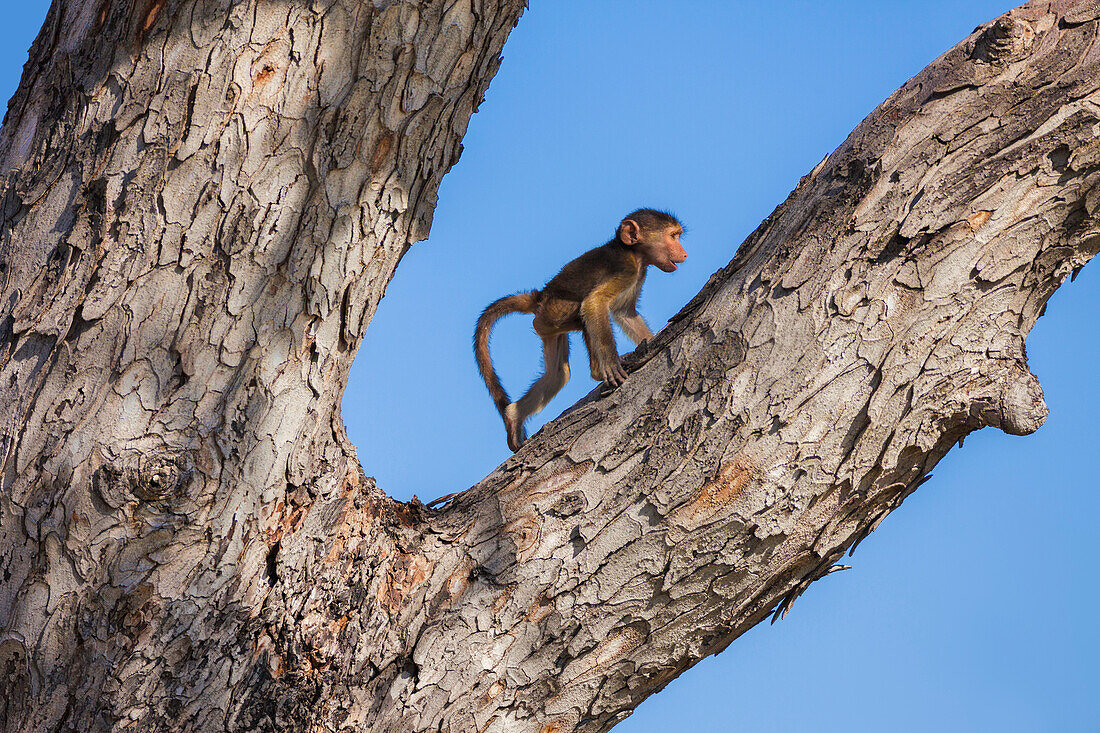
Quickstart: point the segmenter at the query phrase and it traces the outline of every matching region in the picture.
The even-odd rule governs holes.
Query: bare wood
[[[0,370],[4,491],[0,500],[0,659],[7,678],[4,730],[153,730],[604,731],[682,671],[793,601],[908,496],[952,445],[980,426],[1030,434],[1047,415],[1038,382],[1028,369],[1023,341],[1053,291],[1099,250],[1100,6],[1088,1],[1033,2],[978,30],[891,96],[809,175],[687,307],[626,364],[632,379],[547,426],[497,471],[439,511],[389,500],[360,472],[337,413],[351,357],[402,252],[427,230],[435,192],[520,8],[517,3],[388,4],[324,3],[309,11],[288,0],[274,13],[211,1],[150,6],[132,19],[119,4],[55,4],[0,136],[4,216]]]

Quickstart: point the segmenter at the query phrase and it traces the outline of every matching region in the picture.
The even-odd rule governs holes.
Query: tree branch
[[[771,613],[783,615],[812,581],[838,568],[839,559],[917,488],[946,451],[973,430],[989,425],[1017,435],[1035,431],[1047,416],[1041,389],[1028,369],[1023,341],[1053,290],[1100,248],[1094,201],[1097,189],[1095,15],[1080,8],[1061,16],[1033,3],[981,28],[890,97],[811,173],[643,353],[631,360],[633,376],[622,388],[584,403],[545,428],[495,473],[424,522],[432,542],[422,555],[440,560],[426,572],[423,601],[440,612],[422,621],[419,602],[410,605],[413,658],[422,675],[408,699],[415,708],[428,703],[435,688],[486,690],[474,706],[454,697],[433,720],[456,720],[472,714],[471,728],[605,730],[687,667],[722,648]]]

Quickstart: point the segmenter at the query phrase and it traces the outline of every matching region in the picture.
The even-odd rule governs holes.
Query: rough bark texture
[[[55,0],[9,109],[0,138],[3,288],[0,334],[3,496],[0,508],[0,664],[9,693],[0,697],[6,730],[174,730],[329,729],[367,715],[404,667],[384,656],[406,642],[380,605],[352,587],[326,598],[304,572],[312,535],[330,547],[329,526],[346,496],[368,498],[380,513],[369,529],[382,557],[393,552],[401,508],[367,485],[343,430],[339,406],[352,357],[403,252],[427,233],[441,176],[456,161],[466,126],[498,65],[500,49],[524,6],[520,0],[456,0],[430,3],[345,0]],[[327,628],[316,611],[334,611],[363,605],[348,630],[379,652],[346,665],[325,661]]]
[[[772,613],[781,613],[907,496],[954,443],[983,425],[1026,435],[1046,418],[1041,389],[1027,367],[1023,341],[1054,289],[1100,249],[1100,3],[1033,2],[981,27],[888,99],[810,174],[671,323],[628,362],[634,374],[621,389],[593,396],[543,430],[493,474],[439,511],[391,500],[360,472],[337,409],[353,353],[402,252],[426,232],[437,190],[522,2],[410,2],[90,2],[55,2],[0,135],[3,193],[0,381],[3,385],[0,643],[4,730],[604,731],[643,699]]]

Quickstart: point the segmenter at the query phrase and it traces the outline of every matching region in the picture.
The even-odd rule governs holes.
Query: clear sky
[[[443,182],[430,240],[414,247],[403,261],[360,351],[344,401],[345,418],[365,469],[394,497],[430,499],[470,486],[509,456],[502,427],[475,369],[470,344],[475,318],[487,302],[513,291],[540,287],[566,260],[608,239],[621,215],[638,206],[670,207],[686,222],[689,259],[674,275],[652,272],[639,308],[656,331],[683,305],[805,174],[886,96],[973,29],[1016,3],[990,0],[719,1],[534,0],[504,50],[504,62],[465,138],[463,158]],[[861,545],[848,570],[814,583],[783,622],[758,627],[648,700],[615,731],[1000,731],[1100,731],[1100,636],[1096,530],[1100,509],[1097,441],[1100,265],[1091,264],[1056,294],[1027,342],[1031,366],[1043,384],[1051,416],[1038,434],[1020,439],[986,428],[947,455],[930,480]],[[49,2],[26,0],[7,6],[0,32],[0,92],[9,97]],[[513,397],[536,375],[539,350],[528,320],[515,315],[497,325],[493,355]],[[573,380],[541,417],[551,419],[593,387],[579,340],[573,340]]]

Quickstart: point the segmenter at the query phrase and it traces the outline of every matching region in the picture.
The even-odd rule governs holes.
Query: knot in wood
[[[1007,380],[1001,395],[1001,429],[1006,433],[1013,435],[1027,435],[1036,431],[1044,423],[1049,411],[1045,403],[1043,392],[1038,379],[1026,368],[1017,367],[1014,371],[1013,378]]]
[[[93,475],[92,484],[94,493],[114,510],[136,499],[145,503],[161,502],[178,495],[193,473],[187,468],[184,455],[145,455],[128,451],[120,454],[108,455],[109,461],[98,468]]]
[[[565,518],[576,514],[585,508],[586,502],[582,493],[578,491],[567,493],[558,498],[549,511],[553,515],[561,518]]]
[[[1006,15],[999,18],[985,30],[977,40],[971,58],[977,61],[999,66],[1007,65],[1024,57],[1030,51],[1035,32],[1028,23]]]
[[[1037,379],[1022,362],[1017,362],[999,368],[983,377],[984,386],[970,393],[969,416],[972,427],[987,426],[997,428],[1011,435],[1027,435],[1036,431],[1044,422],[1048,414],[1042,389]]]

